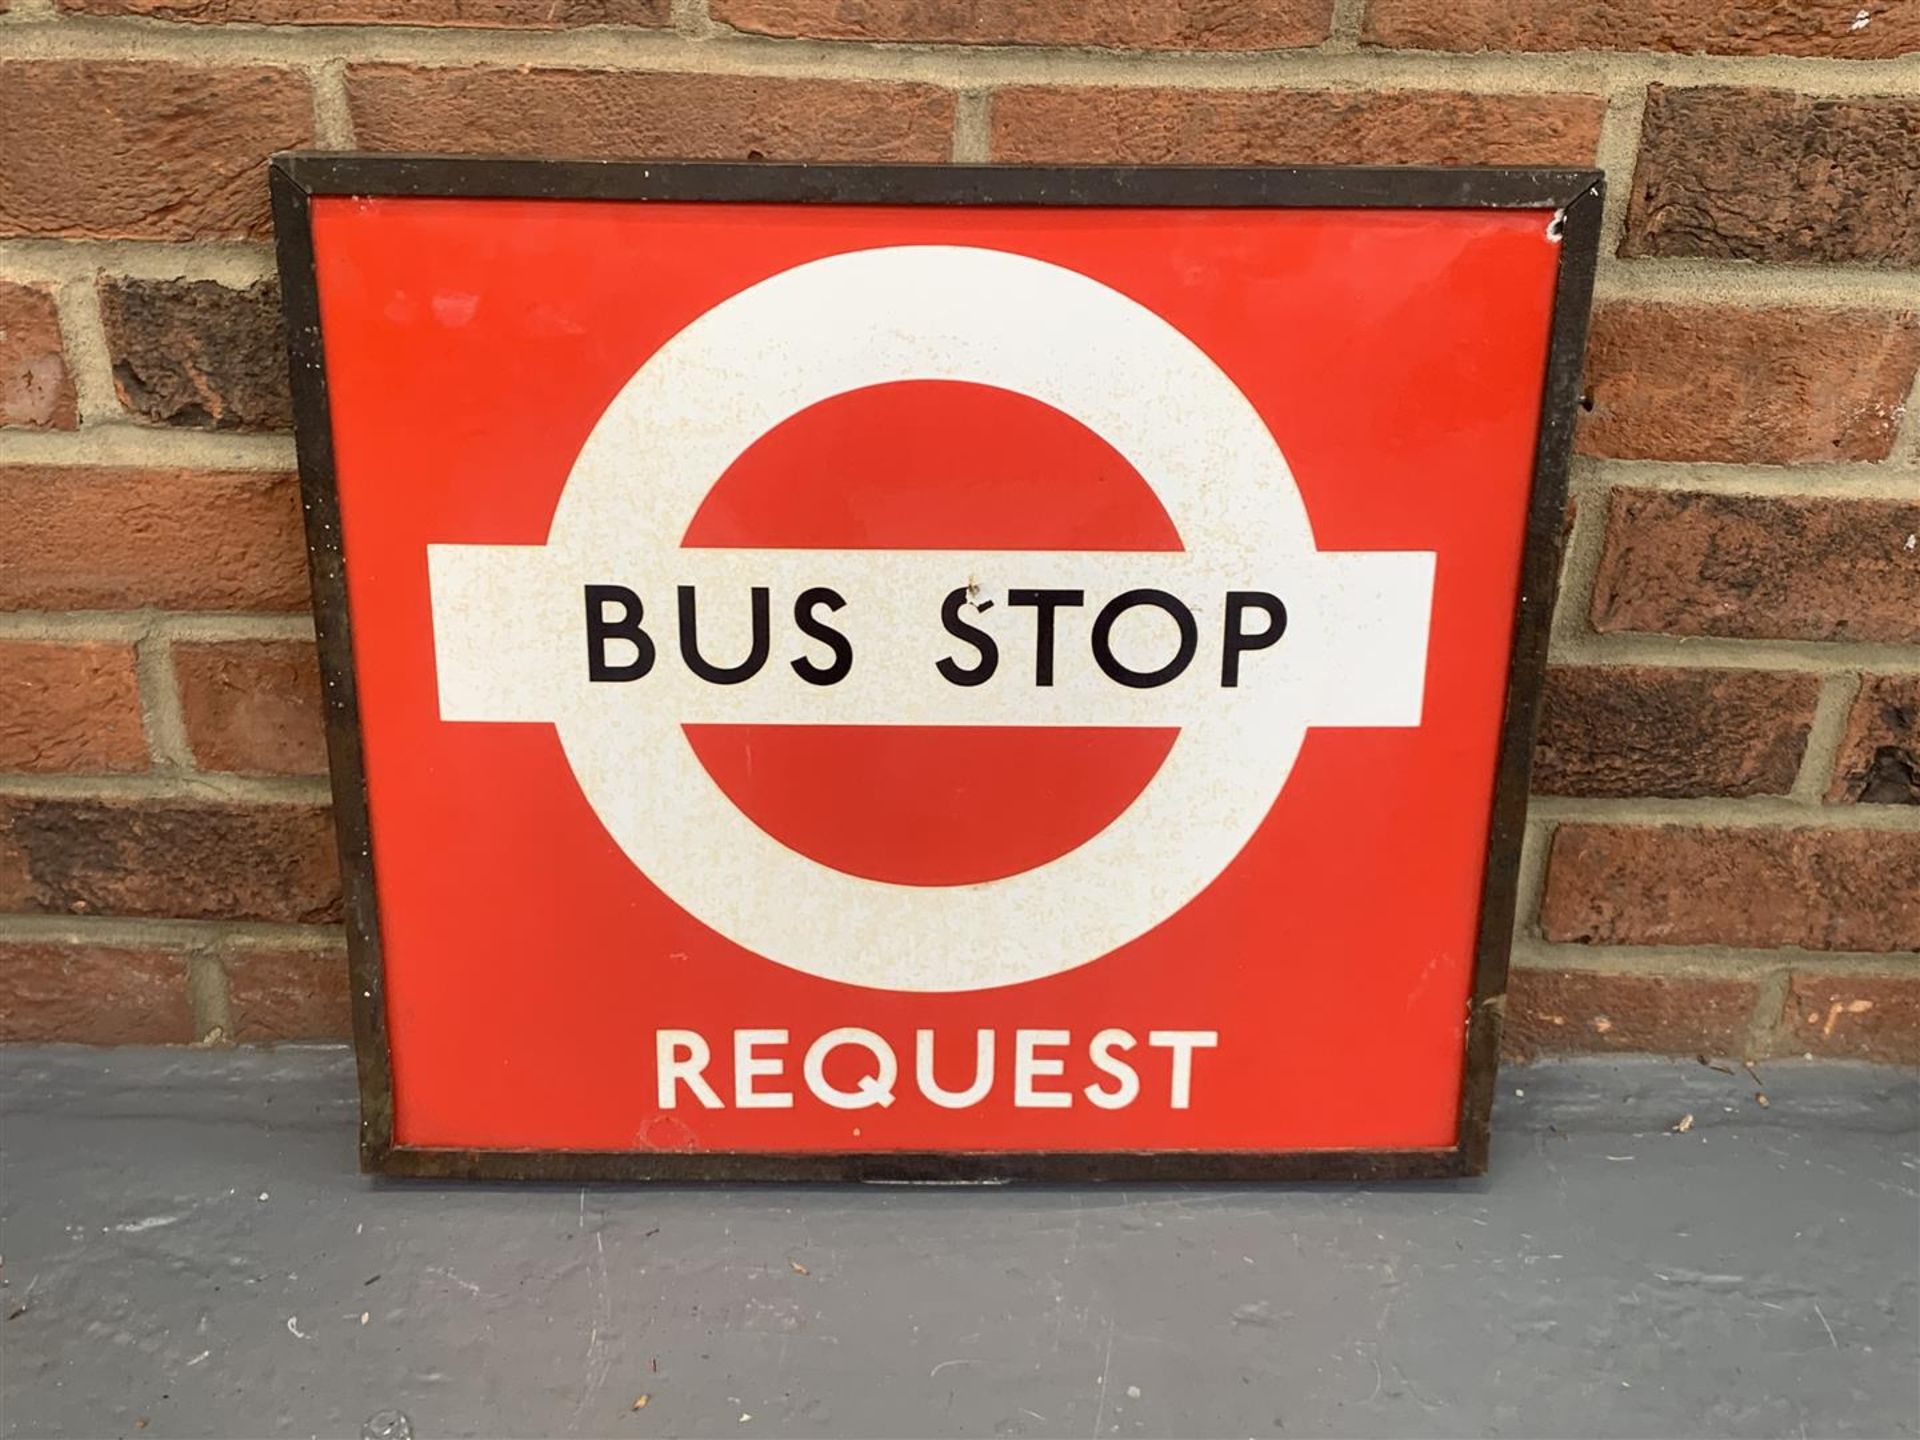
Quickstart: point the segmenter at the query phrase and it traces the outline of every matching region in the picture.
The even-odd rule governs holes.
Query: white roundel
[[[965,991],[1043,978],[1103,956],[1161,924],[1213,882],[1255,832],[1280,792],[1309,725],[1418,725],[1434,564],[1431,552],[1320,552],[1283,456],[1257,410],[1206,354],[1155,312],[1080,273],[1026,256],[964,246],[904,246],[842,253],[779,273],[728,298],[685,327],[640,367],[601,416],[573,467],[545,546],[431,545],[429,555],[441,715],[449,721],[551,721],[591,808],[636,867],[683,909],[731,941],[780,964],[833,981],[904,991]],[[713,484],[752,443],[797,412],[849,390],[904,380],[963,380],[1021,393],[1071,416],[1121,452],[1156,493],[1187,547],[1181,552],[904,551],[682,548],[681,539]],[[1180,734],[1160,769],[1123,813],[1075,849],[1017,875],[941,888],[850,876],[786,847],[742,813],[701,766],[680,729],[686,723],[1179,726]],[[1201,634],[1218,643],[1221,595],[1252,588],[1284,597],[1287,634],[1229,689],[1205,662],[1158,689],[1120,688],[1086,665],[1037,690],[1011,666],[976,688],[950,685],[933,663],[955,647],[940,625],[941,599],[959,585],[993,597],[1013,586],[1083,589],[1090,598],[1147,586],[1194,598]],[[648,628],[664,653],[675,643],[673,592],[679,584],[788,595],[828,582],[848,600],[832,618],[861,659],[843,682],[822,689],[773,664],[745,683],[718,687],[664,663],[633,684],[593,684],[584,661],[582,587],[610,581],[646,591]],[[1145,657],[1165,641],[1144,624],[1114,639]]]

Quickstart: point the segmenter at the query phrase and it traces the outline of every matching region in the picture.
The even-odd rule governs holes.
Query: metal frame
[[[274,156],[270,177],[321,666],[334,808],[344,885],[361,1108],[361,1167],[392,1176],[581,1181],[1363,1181],[1463,1177],[1485,1172],[1531,762],[1548,636],[1564,541],[1562,515],[1602,209],[1603,175],[1597,171],[1551,169],[888,166],[559,160],[296,152]],[[1456,1144],[1446,1148],[1311,1151],[662,1153],[447,1149],[396,1145],[381,941],[309,202],[316,195],[868,205],[1501,209],[1557,211],[1562,237],[1481,897]]]

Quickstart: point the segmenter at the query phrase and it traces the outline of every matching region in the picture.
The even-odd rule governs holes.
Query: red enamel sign
[[[1494,200],[1310,203],[1332,177],[1177,176],[1169,203],[1135,172],[1091,172],[1072,203],[1046,203],[1047,172],[978,173],[981,203],[926,203],[909,171],[779,171],[645,166],[554,199],[545,167],[444,163],[444,185],[364,159],[283,161],[280,212],[340,780],[346,857],[357,893],[355,963],[373,1164],[464,1173],[795,1176],[1097,1174],[1449,1173],[1478,1165],[1517,832],[1489,840],[1523,773],[1564,461],[1549,370],[1580,318],[1592,176],[1483,174]]]

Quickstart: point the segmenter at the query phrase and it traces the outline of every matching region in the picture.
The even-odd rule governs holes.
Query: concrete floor
[[[2,1056],[0,1426],[6,1436],[194,1436],[1125,1435],[1906,1436],[1920,1431],[1920,1083],[1899,1071],[1812,1064],[1768,1067],[1764,1110],[1750,1082],[1686,1063],[1590,1062],[1505,1071],[1490,1180],[1399,1188],[666,1189],[463,1187],[371,1182],[354,1173],[352,1066],[337,1050],[238,1054],[16,1050]]]

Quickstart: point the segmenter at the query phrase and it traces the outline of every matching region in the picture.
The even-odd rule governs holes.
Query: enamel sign
[[[1156,1178],[1447,1175],[1482,1167],[1533,708],[1559,544],[1566,441],[1598,212],[1597,177],[1557,171],[1064,171],[583,164],[287,156],[274,175],[345,869],[368,1165],[401,1173],[638,1178]]]

